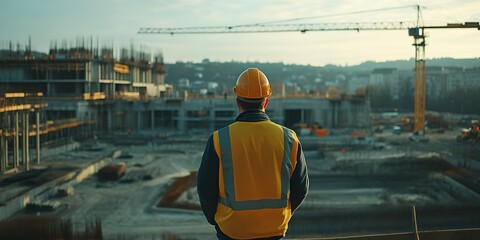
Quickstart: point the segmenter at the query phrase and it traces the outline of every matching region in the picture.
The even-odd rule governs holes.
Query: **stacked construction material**
[[[73,187],[69,186],[70,187],[60,188],[57,190],[57,195],[60,196],[64,197],[65,196],[70,196],[74,195],[74,191]]]
[[[26,208],[27,211],[32,211],[36,212],[47,211],[51,212],[56,210],[60,205],[60,202],[56,201],[35,201],[27,203]]]
[[[178,202],[178,200],[184,192],[188,191],[188,189],[192,187],[196,187],[197,172],[190,172],[190,174],[176,179],[170,186],[164,194],[160,201],[157,205],[157,207],[162,207],[175,208],[188,209],[199,210],[200,206],[196,203],[184,202]]]
[[[123,162],[119,162],[117,163],[111,163],[106,166],[105,166],[98,171],[98,179],[102,181],[113,181],[117,180],[123,176],[125,174],[127,165]]]

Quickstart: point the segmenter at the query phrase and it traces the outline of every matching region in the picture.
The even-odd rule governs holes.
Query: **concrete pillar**
[[[209,114],[209,130],[211,131],[215,130],[215,111],[213,107],[211,109],[210,107]]]
[[[370,105],[370,100],[368,99],[362,103],[363,108],[361,112],[362,118],[364,119],[365,123],[365,127],[370,127],[371,125],[371,121],[370,114],[371,110]]]
[[[116,97],[116,92],[115,83],[115,79],[113,79],[112,88],[112,96],[114,100]],[[114,75],[115,77],[115,74]]]
[[[284,106],[285,106],[283,98],[282,100],[275,100],[277,101],[281,101],[280,107],[279,105],[274,106],[276,107],[274,108],[279,110],[276,110],[276,114],[278,117],[278,122],[283,125],[285,125],[285,110]]]
[[[9,146],[8,143],[8,139],[9,138],[5,137],[5,147],[4,145],[5,153],[5,171],[8,167],[9,165],[8,158],[9,160],[8,150]]]
[[[338,105],[336,101],[330,101],[330,105],[331,121],[331,128],[335,128],[337,127],[338,115]]]
[[[111,132],[113,128],[113,124],[112,120],[113,122],[112,114],[112,110],[109,108],[107,111],[107,126],[108,132]]]
[[[353,103],[350,101],[345,101],[345,103],[349,103],[348,104],[347,108],[348,107],[347,111],[348,117],[348,126],[358,127],[358,120],[356,121],[353,119],[354,113],[356,114],[358,110],[356,109],[355,108],[355,104],[351,104]]]
[[[178,130],[182,132],[184,132],[186,129],[186,121],[185,117],[186,113],[185,114],[186,110],[183,107],[178,110]]]
[[[26,157],[25,152],[26,152],[25,147],[25,114],[24,112],[21,112],[22,125],[22,139],[21,137],[22,145],[21,160],[21,164],[19,164],[19,167],[22,163],[25,167],[25,161]]]
[[[336,129],[338,126],[338,113],[340,110],[340,102],[336,102],[335,105],[335,122],[334,122]]]
[[[336,129],[338,126],[338,113],[340,110],[340,102],[336,102],[335,105],[335,122],[334,122]]]
[[[25,125],[24,123],[25,129],[25,164],[25,168],[28,172],[29,168],[30,157],[29,150],[29,113],[27,110],[25,113]]]
[[[304,123],[305,123],[305,109],[300,109],[301,113],[301,121],[299,122]]]
[[[13,159],[13,167],[14,169],[17,168],[19,159],[19,122],[18,124],[19,119],[18,115],[18,111],[16,111],[14,117],[14,140]]]
[[[40,113],[38,110],[36,113],[36,156],[37,164],[40,164]]]
[[[26,134],[27,136],[26,127],[26,121],[27,123],[26,117],[26,113],[24,112],[20,113],[22,114],[22,163],[26,169],[27,162],[26,157],[27,153],[26,146]]]
[[[123,129],[128,129],[132,130],[133,127],[134,129],[134,111],[130,111],[126,110],[123,112],[124,116],[123,121],[124,121],[123,125]]]
[[[141,113],[143,112],[139,111],[136,111],[137,118],[137,122],[136,126],[137,130],[140,130],[142,126],[141,121],[142,123],[142,118]]]
[[[0,149],[1,147],[0,156],[0,172],[4,172],[6,170],[6,166],[5,162],[7,161],[7,156],[6,152],[7,150],[5,146],[7,145],[6,142],[5,132],[2,132],[2,134],[0,137]]]
[[[153,108],[150,112],[151,122],[151,130],[154,131],[155,127],[155,119],[154,112]]]
[[[318,107],[314,109],[312,109],[312,113],[313,123],[315,123],[315,122],[323,126],[324,126],[324,124],[321,118],[321,114],[320,113],[321,111],[319,107]]]
[[[51,96],[50,91],[51,91],[50,87],[51,89],[50,84],[50,82],[47,82],[46,96]]]

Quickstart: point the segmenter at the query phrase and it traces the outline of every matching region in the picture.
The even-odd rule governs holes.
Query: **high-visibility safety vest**
[[[298,146],[298,138],[293,131],[268,120],[256,122],[236,122],[227,127],[214,132],[213,137],[215,151],[219,157],[219,200],[216,213],[215,220],[222,232],[232,238],[239,239],[246,239],[279,236],[284,236],[287,230],[289,221],[291,217],[291,208],[289,200],[290,190],[290,178],[296,165]]]

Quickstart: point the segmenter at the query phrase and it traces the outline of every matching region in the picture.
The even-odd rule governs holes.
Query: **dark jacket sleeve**
[[[213,141],[213,135],[211,135],[208,140],[207,143],[198,172],[197,179],[197,190],[202,210],[208,222],[213,225],[216,225],[215,221],[215,217],[217,206],[219,194],[218,189],[218,179],[219,163],[219,159],[215,151]]]
[[[290,180],[290,201],[291,205],[292,213],[301,205],[308,193],[309,187],[309,183],[308,172],[305,158],[302,149],[301,144],[299,143],[297,155],[297,163]]]

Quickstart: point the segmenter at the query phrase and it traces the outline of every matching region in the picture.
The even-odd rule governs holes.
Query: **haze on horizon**
[[[476,22],[480,21],[480,2],[475,0],[413,1],[409,0],[372,2],[367,0],[350,1],[282,0],[265,0],[261,1],[247,0],[239,2],[228,1],[182,0],[177,1],[151,0],[140,1],[114,0],[97,1],[91,0],[78,1],[50,0],[43,1],[27,0],[3,0],[0,6],[0,48],[7,48],[9,40],[24,45],[31,38],[33,50],[47,52],[52,41],[60,41],[75,42],[76,38],[97,39],[102,43],[117,47],[129,47],[131,43],[143,46],[154,53],[158,51],[163,51],[165,62],[188,61],[198,62],[207,58],[213,61],[242,61],[281,62],[289,64],[305,64],[320,66],[328,64],[343,65],[353,65],[368,61],[406,60],[414,57],[413,41],[406,30],[392,31],[339,31],[296,33],[209,34],[205,35],[146,35],[136,34],[140,27],[182,27],[205,26],[227,26],[275,21],[282,23],[321,23],[409,21],[416,21],[416,4],[422,5],[422,13],[425,24],[443,23]],[[455,58],[480,58],[480,31],[473,29],[458,29],[428,30],[426,58],[450,57]],[[371,11],[367,13],[344,14],[377,9],[385,9],[381,11]],[[302,18],[298,21],[285,21],[283,20]]]

